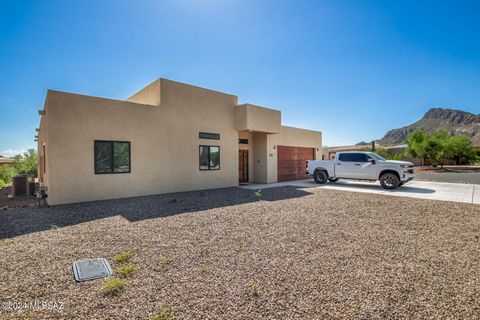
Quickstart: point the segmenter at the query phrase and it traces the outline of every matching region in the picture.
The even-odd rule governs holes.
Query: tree
[[[407,136],[407,141],[408,147],[407,145],[406,153],[408,156],[416,158],[417,157],[422,158],[426,158],[427,154],[427,144],[429,140],[429,135],[422,131],[417,130]]]
[[[402,160],[403,156],[403,153],[393,153],[389,151],[385,148],[379,148],[374,151],[377,153],[377,154],[388,160]]]
[[[447,140],[449,136],[448,132],[444,130],[437,130],[430,135],[427,141],[426,146],[426,154],[427,158],[431,160],[434,167],[439,165],[443,165],[443,163],[446,158],[445,146],[444,145]]]
[[[29,149],[28,152],[24,153],[23,157],[19,155],[15,156],[14,159],[13,165],[17,174],[30,174],[36,176],[37,176],[37,172],[38,156],[36,150],[33,149]]]
[[[476,159],[476,154],[472,146],[471,140],[467,137],[463,136],[451,136],[444,142],[445,156],[450,159],[454,159],[456,164],[464,163],[468,163],[471,161]]]
[[[12,179],[12,177],[15,173],[15,169],[11,166],[7,164],[8,165],[0,165],[0,187],[2,187],[5,185],[10,183]]]
[[[430,135],[424,132],[416,130],[407,137],[407,144],[406,155],[413,157],[419,157],[431,160],[433,166],[443,165],[444,160],[447,158],[457,158],[458,160],[463,159],[466,161],[474,160],[476,157],[470,141],[467,137],[461,136],[450,136],[446,130],[437,130]]]

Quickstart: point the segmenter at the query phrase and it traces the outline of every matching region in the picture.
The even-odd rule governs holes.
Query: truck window
[[[339,161],[348,162],[352,162],[354,161],[352,155],[354,154],[345,153],[343,153],[339,155]]]
[[[339,161],[348,162],[367,162],[368,160],[368,158],[366,154],[360,153],[343,153],[339,155]]]

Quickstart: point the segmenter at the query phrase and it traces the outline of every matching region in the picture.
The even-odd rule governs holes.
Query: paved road
[[[455,172],[444,172],[440,173],[415,173],[416,177],[415,180],[429,181],[446,182],[454,182],[474,184],[480,184],[480,172],[459,173]]]
[[[399,196],[426,199],[458,202],[480,204],[480,184],[448,183],[442,182],[420,181],[415,180],[408,183],[401,187],[394,190],[386,190],[382,188],[378,182],[363,182],[357,181],[341,180],[335,183],[329,183],[322,185],[318,185],[311,179],[300,180],[267,184],[250,184],[241,186],[240,188],[250,189],[255,190],[290,185],[305,188],[321,188],[357,192],[362,192],[395,196]]]

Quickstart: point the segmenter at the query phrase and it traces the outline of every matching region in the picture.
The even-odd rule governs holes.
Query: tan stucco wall
[[[286,145],[319,148],[317,152],[321,154],[321,133],[312,131],[280,126],[275,129],[280,120],[280,112],[254,106],[252,110],[262,115],[249,121],[259,132],[237,131],[237,97],[235,96],[160,78],[125,101],[108,99],[54,91],[48,91],[45,103],[46,114],[42,117],[38,141],[39,152],[43,143],[47,145],[47,168],[44,180],[48,188],[48,201],[50,205],[174,192],[238,186],[238,149],[245,148],[249,150],[249,182],[277,182],[277,145]],[[131,173],[94,175],[94,140],[131,141]],[[199,145],[209,145],[220,146],[220,170],[199,171]],[[220,133],[221,140],[203,140],[198,137],[199,132]],[[238,138],[249,138],[249,145],[238,145]],[[276,130],[280,133],[266,134]],[[273,115],[269,121],[267,114]]]
[[[161,80],[162,105],[158,107],[127,102],[58,92],[49,92],[47,117],[49,122],[48,138],[49,164],[55,170],[47,170],[49,196],[48,200],[51,205],[56,204],[202,189],[234,186],[238,185],[238,133],[234,129],[234,107],[236,103],[236,97],[173,82]],[[118,140],[131,142],[131,174],[94,175],[94,140]],[[220,146],[221,162],[221,170],[199,171],[199,144]],[[221,140],[202,140],[198,138],[199,131],[220,133]]]
[[[37,167],[38,171],[38,175],[39,181],[45,184],[48,184],[48,175],[44,174],[44,172],[49,172],[48,163],[49,158],[48,153],[48,147],[47,143],[48,139],[48,116],[42,116],[38,130],[37,146],[38,160],[38,165]],[[49,96],[47,95],[44,108],[43,109],[45,113],[48,112],[48,104]],[[43,145],[45,145],[45,154],[43,151]]]
[[[159,106],[161,103],[161,79],[158,79],[140,90],[125,100],[131,102]]]
[[[250,104],[243,104],[237,106],[235,112],[235,127],[237,131],[246,130],[259,132],[274,133],[279,133],[281,125],[281,115],[280,111],[262,107]]]
[[[253,181],[259,183],[268,183],[267,172],[268,171],[267,164],[268,164],[267,157],[267,149],[268,151],[267,142],[267,134],[260,132],[254,132],[253,135],[254,142],[253,149],[253,170],[254,174]]]
[[[268,164],[267,179],[267,183],[277,182],[277,146],[292,146],[314,148],[315,150],[315,159],[321,159],[322,151],[322,133],[318,131],[308,130],[285,126],[282,126],[279,134],[274,134],[268,135],[267,156]]]

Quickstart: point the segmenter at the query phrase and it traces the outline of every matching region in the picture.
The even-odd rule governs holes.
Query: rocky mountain
[[[471,139],[474,146],[480,146],[480,114],[476,115],[468,112],[444,108],[430,108],[420,120],[410,125],[401,128],[389,130],[379,142],[383,144],[392,145],[404,143],[408,134],[416,130],[422,130],[430,133],[439,129],[444,129],[454,135],[463,135],[467,136]]]

